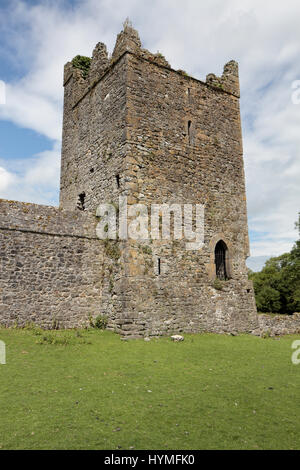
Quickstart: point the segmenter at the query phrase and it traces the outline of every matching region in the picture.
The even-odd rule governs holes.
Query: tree
[[[249,277],[253,282],[257,307],[258,311],[263,312],[290,314],[300,310],[300,213],[298,213],[298,220],[295,224],[299,231],[299,239],[293,247],[290,253],[286,253],[278,257],[270,258],[265,264],[261,272],[255,273],[249,273]]]

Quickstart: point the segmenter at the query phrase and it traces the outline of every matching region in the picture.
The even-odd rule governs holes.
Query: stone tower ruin
[[[138,33],[127,22],[118,37],[111,58],[102,42],[97,44],[88,70],[83,70],[70,62],[66,64],[64,74],[64,111],[60,195],[60,208],[55,208],[1,200],[1,238],[4,266],[1,270],[1,293],[3,300],[0,312],[1,323],[33,321],[49,328],[55,322],[65,328],[87,325],[91,317],[107,315],[108,327],[129,338],[164,334],[181,331],[189,332],[210,331],[214,332],[251,331],[258,327],[252,283],[248,281],[246,262],[249,250],[239,99],[238,64],[233,61],[226,63],[222,77],[209,74],[204,82],[189,76],[184,71],[174,70],[160,53],[153,54],[142,48]],[[154,205],[201,205],[204,209],[204,245],[199,249],[187,250],[185,239],[154,237],[135,239],[120,237],[114,240],[100,240],[95,233],[99,219],[97,209],[100,203],[111,203],[120,214],[119,198],[127,198],[129,220],[130,206],[141,203],[150,209]],[[173,215],[172,210],[170,216],[172,232]]]

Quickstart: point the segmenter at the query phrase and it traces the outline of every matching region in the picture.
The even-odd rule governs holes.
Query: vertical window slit
[[[116,178],[117,188],[120,188],[120,175],[118,174],[117,173]]]
[[[188,121],[188,134],[189,144],[191,144],[191,128],[192,122],[190,121]]]
[[[77,208],[80,210],[84,211],[85,209],[85,199],[86,195],[84,191],[83,193],[79,194],[77,202]]]
[[[158,258],[158,275],[162,274],[161,273],[161,260],[162,259]]]

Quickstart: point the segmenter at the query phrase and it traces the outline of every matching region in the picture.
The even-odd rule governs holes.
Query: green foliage
[[[60,329],[60,325],[58,320],[55,318],[53,318],[51,328],[53,330],[58,330]]]
[[[271,332],[270,330],[266,330],[266,331],[262,333],[261,338],[266,339],[270,338],[271,336]]]
[[[105,329],[106,329],[108,322],[108,320],[107,316],[103,315],[98,315],[95,320],[95,328],[104,330]]]
[[[147,246],[143,246],[142,249],[143,253],[146,254],[150,255],[152,254],[152,250],[150,246],[146,245]]]
[[[62,331],[64,330],[56,331],[50,331],[36,330],[32,333],[40,338],[35,342],[40,345],[58,345],[63,346],[79,344],[90,344],[86,337],[78,330],[74,331]]]
[[[112,259],[116,261],[120,258],[121,254],[118,244],[118,242],[106,239],[104,242],[105,250],[106,255]]]
[[[113,276],[110,276],[109,281],[109,291],[110,293],[113,292],[114,286],[114,280]]]
[[[221,279],[216,278],[213,283],[213,287],[217,290],[223,290],[224,283],[220,280]]]
[[[89,57],[77,55],[77,56],[74,57],[72,61],[72,65],[76,68],[80,69],[84,78],[86,78],[89,72],[90,67],[91,63],[91,58]]]
[[[105,315],[98,315],[94,320],[91,316],[89,320],[90,322],[90,326],[97,329],[105,330],[107,326],[108,322],[108,317]]]
[[[249,272],[249,279],[253,281],[257,307],[258,311],[262,312],[266,312],[286,314],[292,314],[300,310],[300,239],[295,244],[290,253],[286,253],[278,257],[274,257],[268,260],[262,270],[259,273]],[[299,228],[299,219],[296,225]]]
[[[177,72],[182,75],[188,77],[189,77],[188,73],[184,70],[180,69],[178,69]]]
[[[164,59],[165,58],[163,54],[159,51],[156,51],[158,52],[154,55],[159,58],[163,58]]]

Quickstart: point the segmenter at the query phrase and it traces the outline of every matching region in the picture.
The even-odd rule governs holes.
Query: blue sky
[[[144,47],[154,52],[161,51],[173,67],[182,69],[202,80],[209,73],[221,74],[225,63],[232,59],[239,61],[241,88],[241,106],[251,254],[248,265],[255,269],[260,268],[266,259],[289,250],[297,237],[294,225],[299,208],[300,152],[300,106],[292,103],[292,83],[300,78],[300,3],[295,0],[287,0],[281,3],[268,0],[211,0],[207,2],[196,0],[97,0],[47,0],[1,0],[0,7],[0,78],[6,85],[6,105],[0,105],[0,197],[44,204],[56,205],[58,200],[63,89],[62,84],[63,65],[77,54],[90,55],[97,41],[105,42],[111,53],[117,35],[125,18],[129,17],[139,32]]]

